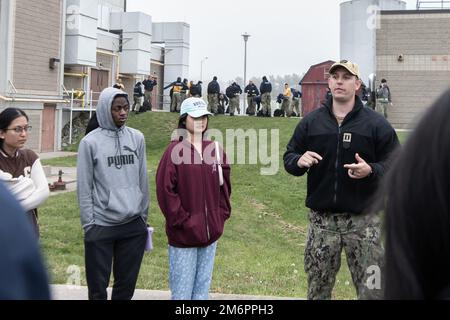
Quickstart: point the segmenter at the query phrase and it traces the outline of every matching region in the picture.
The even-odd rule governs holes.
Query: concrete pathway
[[[87,287],[63,285],[52,285],[51,288],[53,300],[87,300],[88,296]],[[302,299],[286,298],[280,297],[258,296],[227,294],[222,294],[210,293],[210,300],[304,300]],[[170,291],[141,290],[136,289],[133,300],[170,300]],[[108,288],[108,297],[111,298],[111,288]]]
[[[62,152],[54,152],[44,153],[40,153],[39,156],[41,160],[45,160],[57,158],[73,156],[75,156],[78,154],[75,152],[64,152],[60,151]]]

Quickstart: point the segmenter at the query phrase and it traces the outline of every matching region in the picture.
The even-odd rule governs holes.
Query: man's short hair
[[[387,80],[386,79],[382,79],[381,82],[382,83],[387,83]]]

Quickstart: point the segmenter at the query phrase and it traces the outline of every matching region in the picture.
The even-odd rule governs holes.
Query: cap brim
[[[343,68],[353,75],[359,78],[358,74],[355,73],[349,69],[346,65],[340,64],[335,64],[337,65],[333,65],[330,69],[329,72],[330,74],[334,72],[336,69],[340,67]]]
[[[207,111],[199,110],[195,110],[197,111],[188,112],[188,115],[194,118],[198,118],[206,115],[213,115],[213,114]]]

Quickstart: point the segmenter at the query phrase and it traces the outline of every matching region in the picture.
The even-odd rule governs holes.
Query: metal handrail
[[[70,96],[70,94],[64,85],[65,84],[61,84],[61,88],[63,89],[63,93],[64,93],[68,96]]]
[[[426,9],[430,10],[435,9],[449,9],[450,7],[450,1],[440,0],[429,1],[427,0],[417,0],[416,7],[417,10]],[[425,5],[431,5],[429,6],[423,6]]]
[[[18,92],[16,88],[12,82],[10,81],[12,80],[8,80],[8,83],[11,89],[12,87],[13,91],[13,92],[8,91],[9,94],[17,94]]]

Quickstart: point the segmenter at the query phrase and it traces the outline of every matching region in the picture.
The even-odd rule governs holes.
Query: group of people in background
[[[198,97],[198,98],[202,96],[202,81],[199,81],[195,84],[193,80],[189,82],[185,77],[182,82],[181,77],[178,77],[177,80],[164,87],[164,90],[171,88],[169,96],[170,96],[170,112],[180,112],[181,105],[187,98],[192,97]]]
[[[134,87],[133,92],[133,96],[134,102],[131,109],[132,112],[139,113],[149,111],[151,111],[153,107],[152,105],[153,93],[154,88],[157,84],[157,80],[155,76],[148,76],[148,78],[141,82],[137,82]],[[124,90],[123,86],[113,86],[117,89]],[[142,96],[144,100],[142,104]]]
[[[251,79],[243,91],[239,84],[232,82],[222,93],[216,75],[208,85],[208,110],[214,114],[228,114],[231,116],[241,113],[240,102],[240,96],[245,92],[247,99],[247,107],[244,113],[250,116],[272,117],[272,85],[268,80],[266,76],[263,76],[259,89]],[[283,115],[289,116],[293,115],[300,116],[300,105],[301,91],[291,88],[286,83],[284,92],[278,96],[277,102],[280,104]],[[297,112],[295,115],[294,110]]]
[[[223,93],[215,75],[207,87],[207,94],[208,110],[215,115],[224,114],[228,114],[233,117],[236,113],[241,115],[240,100],[240,96],[246,93],[247,107],[244,113],[250,116],[272,117],[272,84],[268,80],[266,76],[262,76],[262,81],[259,88],[250,80],[243,91],[239,84],[232,82]],[[170,112],[179,112],[182,102],[189,97],[202,97],[202,80],[196,83],[185,78],[178,77],[177,80],[164,87],[165,90],[170,88]],[[387,111],[389,106],[392,106],[391,92],[386,79],[382,79],[379,87],[375,92],[371,92],[363,82],[360,89],[360,96],[364,104],[380,113],[387,119],[388,115]],[[292,87],[286,82],[283,91],[276,96],[276,101],[279,106],[274,112],[273,116],[280,117],[302,117],[301,102],[302,94],[300,90]],[[134,87],[133,94],[134,102],[132,106],[131,111],[138,113],[152,110],[153,89],[158,84],[155,76],[149,76],[142,82],[137,82]],[[115,88],[124,90],[123,84],[119,82],[114,85]],[[332,94],[328,88],[325,99],[322,103],[329,99]]]
[[[288,83],[285,83],[284,87],[284,91],[277,96],[277,102],[280,106],[280,108],[274,112],[274,116],[289,117],[300,117],[302,113],[300,109],[300,100],[303,94],[299,90],[290,87]]]

